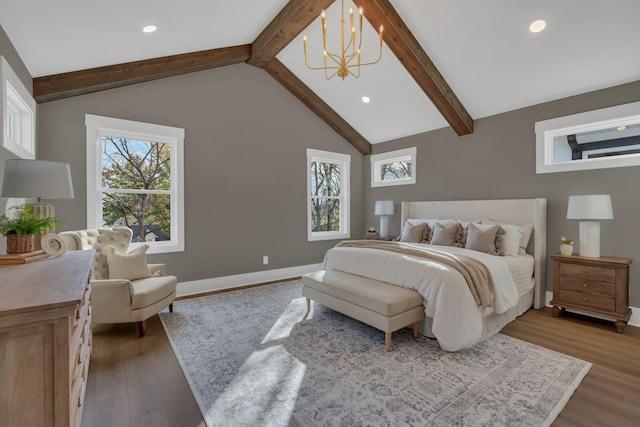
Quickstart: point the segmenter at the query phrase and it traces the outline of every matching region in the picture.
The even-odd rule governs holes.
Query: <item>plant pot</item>
[[[28,253],[34,250],[33,249],[34,235],[21,235],[11,234],[6,236],[7,248],[7,254],[19,254]]]
[[[572,255],[573,251],[573,245],[565,244],[561,244],[560,246],[560,250],[561,254],[567,256]]]

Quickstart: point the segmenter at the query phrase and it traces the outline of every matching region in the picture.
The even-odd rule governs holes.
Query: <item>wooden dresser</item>
[[[0,267],[0,426],[6,427],[69,426],[79,426],[82,418],[83,401],[91,351],[91,317],[89,275],[94,255],[94,251],[71,251],[59,258],[50,258],[27,264]]]
[[[629,266],[633,259],[608,257],[591,258],[574,255],[565,256],[560,254],[551,255],[554,264],[553,275],[553,299],[551,303],[555,308],[554,313],[556,317],[566,308],[572,309],[589,314],[616,319],[616,330],[622,334],[631,315],[631,311],[628,305],[629,273]]]

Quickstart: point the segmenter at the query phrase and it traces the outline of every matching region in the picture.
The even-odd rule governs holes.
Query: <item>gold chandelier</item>
[[[322,67],[312,67],[308,64],[307,57],[307,37],[304,35],[303,42],[305,62],[306,67],[312,70],[324,70],[326,79],[329,80],[337,75],[343,79],[350,75],[356,78],[360,77],[360,67],[375,64],[380,61],[382,56],[383,26],[381,25],[379,31],[379,57],[374,61],[366,63],[361,63],[362,30],[363,26],[363,10],[359,7],[359,25],[358,38],[356,38],[356,30],[354,24],[354,16],[352,7],[349,10],[350,30],[350,37],[348,42],[345,46],[345,28],[344,7],[344,0],[342,0],[341,22],[341,50],[339,54],[332,53],[327,49],[326,32],[325,11],[322,9],[321,18],[323,45],[324,50]],[[328,65],[328,58],[333,62]]]

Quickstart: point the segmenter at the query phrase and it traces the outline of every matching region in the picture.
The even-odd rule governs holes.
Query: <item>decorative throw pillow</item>
[[[505,256],[515,256],[519,254],[520,250],[520,246],[522,238],[522,229],[518,226],[507,224],[501,224],[500,227],[506,232],[503,236],[502,243],[502,247]]]
[[[433,238],[433,233],[439,223],[442,227],[450,227],[454,225],[456,221],[449,219],[426,219],[428,225],[429,223],[429,233],[426,237],[426,243],[430,243]]]
[[[146,258],[146,252],[149,246],[145,244],[136,247],[126,254],[119,253],[114,246],[108,246],[101,251],[106,256],[108,268],[109,279],[120,279],[133,280],[151,277],[151,274],[147,265]]]
[[[502,249],[502,236],[506,232],[498,225],[483,225],[471,223],[469,224],[465,248],[475,250],[480,252],[487,253],[494,255],[503,255],[504,253]]]
[[[421,223],[413,225],[410,221],[406,221],[400,238],[400,242],[426,243],[426,237],[429,233],[426,229],[429,227],[427,223]]]
[[[439,223],[436,223],[430,243],[431,245],[453,246],[457,243],[461,233],[461,227],[459,223],[456,223],[450,226],[446,227]]]
[[[508,234],[509,231],[503,226],[509,225],[515,227],[520,230],[521,234],[521,239],[520,241],[518,254],[522,255],[526,254],[526,249],[529,243],[530,239],[534,226],[533,224],[520,225],[514,224],[505,223],[495,220],[488,218],[482,218],[482,224],[497,224],[502,226]]]
[[[482,219],[478,219],[474,220],[456,220],[454,221],[460,223],[461,227],[461,234],[455,246],[460,247],[465,247],[466,240],[468,229],[468,225],[471,223],[480,224],[482,223]]]

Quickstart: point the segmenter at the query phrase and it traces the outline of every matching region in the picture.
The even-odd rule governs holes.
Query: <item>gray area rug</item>
[[[392,351],[384,352],[384,333],[314,303],[308,316],[300,282],[295,281],[181,301],[175,304],[175,313],[160,313],[163,325],[208,426],[425,426],[533,426],[550,425],[591,367],[589,363],[499,334],[464,351],[449,353],[441,350],[436,341],[422,336],[415,341],[409,328],[394,333]]]

